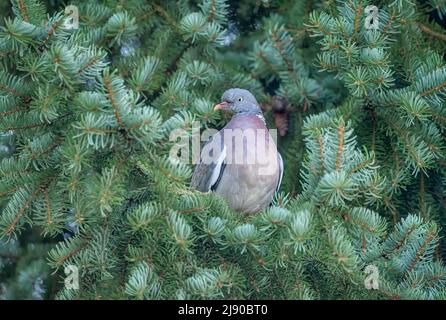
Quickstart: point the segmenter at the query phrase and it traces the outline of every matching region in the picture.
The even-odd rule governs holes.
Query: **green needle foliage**
[[[70,17],[62,1],[16,0],[0,4],[0,152],[0,299],[435,299],[446,299],[446,245],[443,240],[446,228],[446,184],[445,139],[446,99],[445,28],[446,4],[439,0],[420,3],[414,0],[382,1],[197,1],[72,1],[79,14],[79,28],[70,28]],[[231,211],[223,199],[212,193],[201,193],[189,187],[193,165],[170,161],[169,154],[176,141],[171,140],[171,133],[180,128],[193,137],[192,123],[199,121],[201,128],[221,128],[229,116],[212,111],[224,90],[235,86],[251,90],[262,105],[270,128],[285,121],[285,130],[277,141],[285,163],[284,180],[271,207],[253,217]],[[64,287],[65,271],[74,266],[79,270],[79,288]],[[380,10],[376,28],[369,28],[367,6],[373,4]],[[287,104],[286,110],[274,110],[273,96],[281,97]]]

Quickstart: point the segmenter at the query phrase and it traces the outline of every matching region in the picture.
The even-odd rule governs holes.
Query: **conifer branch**
[[[5,84],[4,83],[0,83],[0,90],[2,90],[12,94],[19,97],[23,95],[19,93],[16,89],[9,87]]]
[[[215,0],[211,0],[210,7],[210,9],[208,17],[208,21],[212,21],[214,19],[215,11]]]
[[[19,187],[15,187],[11,188],[12,189],[6,191],[0,192],[0,197],[6,197],[4,196],[9,195],[15,192],[18,188]]]
[[[22,126],[12,127],[4,128],[5,131],[10,131],[8,130],[17,131],[24,130],[41,127],[43,126],[47,126],[49,124],[45,123],[35,123],[37,124],[33,124]]]
[[[157,4],[152,4],[155,10],[156,11],[161,14],[168,23],[172,26],[176,28],[178,27],[176,22],[175,21],[166,11],[163,7]]]
[[[418,25],[422,31],[440,40],[445,41],[446,41],[446,35],[439,32],[437,32],[433,30],[427,26],[421,23],[418,23]]]
[[[115,98],[114,95],[113,89],[111,84],[111,80],[109,76],[105,74],[104,79],[104,85],[107,91],[107,95],[113,109],[115,117],[117,121],[119,126],[125,129],[125,125],[124,124],[121,116],[119,112],[119,107]]]
[[[49,200],[48,189],[45,189],[44,192],[44,197],[47,210],[47,224],[50,225],[52,224],[52,214],[51,205]]]
[[[360,0],[358,4],[358,5],[355,11],[354,26],[354,31],[355,35],[357,35],[359,31],[360,19],[361,16],[363,11],[362,4]]]
[[[23,16],[24,21],[29,22],[29,17],[28,10],[26,6],[26,5],[23,0],[17,0],[19,7],[19,8],[22,13],[22,18]]]
[[[437,232],[430,230],[426,238],[423,242],[419,249],[417,250],[415,258],[411,263],[408,269],[407,268],[407,273],[410,273],[415,267],[423,255],[431,241],[433,240]]]
[[[4,234],[8,236],[9,237],[11,237],[17,225],[26,212],[26,211],[29,207],[37,195],[41,191],[39,188],[29,195],[22,207],[19,208],[14,218],[11,222],[6,229]]]
[[[431,94],[437,92],[446,87],[446,81],[438,85],[431,88],[430,89],[420,93],[420,96],[426,96]]]
[[[338,127],[338,144],[336,162],[336,170],[339,171],[341,167],[341,163],[342,153],[344,142],[344,128],[345,130],[344,124],[341,123]]]
[[[31,260],[26,248],[16,257],[17,271],[25,280],[47,273],[46,254],[52,271],[71,264],[83,268],[78,290],[52,288],[45,292],[61,299],[277,299],[364,299],[437,299],[446,296],[446,267],[441,259],[445,221],[441,219],[446,203],[441,191],[444,180],[445,67],[443,54],[446,37],[438,29],[414,20],[428,21],[424,8],[380,1],[378,30],[372,31],[363,26],[365,2],[361,0],[320,2],[311,0],[259,5],[256,28],[245,28],[245,22],[253,21],[252,10],[234,10],[232,0],[201,0],[199,4],[137,0],[116,5],[115,0],[79,2],[81,23],[76,31],[63,28],[67,17],[57,2],[49,15],[41,0],[14,0],[0,34],[0,119],[5,145],[0,148],[0,193],[0,227],[5,238],[24,235],[33,245],[45,237],[43,246],[36,245]],[[189,139],[191,124],[198,120],[202,128],[222,128],[228,117],[212,111],[225,89],[232,87],[249,89],[262,107],[268,124],[271,114],[284,116],[275,123],[283,129],[277,143],[285,165],[282,183],[269,208],[248,217],[230,208],[224,196],[190,189],[193,165],[171,161],[170,132],[185,130]],[[379,290],[363,289],[364,266],[375,265],[381,274]],[[15,274],[6,272],[6,291],[29,292]],[[0,242],[0,255],[17,244]],[[278,96],[287,103],[271,103]],[[301,37],[308,31],[314,41]]]
[[[285,50],[282,45],[278,35],[277,36],[277,31],[275,28],[271,33],[272,39],[273,41],[273,45],[280,54],[281,57],[285,63],[289,72],[290,72],[297,77],[297,76],[294,71],[294,69],[291,63],[287,57],[285,51]]]
[[[321,175],[324,171],[324,144],[322,135],[319,135],[317,140],[319,145],[319,156],[321,168],[320,167],[321,173]]]
[[[57,19],[51,26],[51,27],[42,43],[42,46],[46,47],[48,44],[48,43],[52,37],[63,23],[63,19]]]
[[[16,107],[10,110],[2,112],[0,112],[0,116],[2,117],[5,116],[18,112],[22,111],[20,107],[18,106],[16,106]]]

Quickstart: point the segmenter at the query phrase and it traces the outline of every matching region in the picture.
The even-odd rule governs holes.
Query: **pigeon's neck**
[[[240,112],[234,115],[233,118],[236,118],[246,116],[255,116],[261,120],[266,126],[266,122],[262,112],[260,110],[259,112],[253,111],[245,112]]]
[[[255,115],[257,116],[257,117],[262,120],[262,121],[266,126],[266,122],[264,117],[262,113],[259,113]]]

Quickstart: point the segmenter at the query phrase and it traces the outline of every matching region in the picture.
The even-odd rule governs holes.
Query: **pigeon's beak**
[[[225,102],[222,102],[214,106],[214,111],[225,109],[229,109],[230,108],[230,104],[228,102],[224,101]]]

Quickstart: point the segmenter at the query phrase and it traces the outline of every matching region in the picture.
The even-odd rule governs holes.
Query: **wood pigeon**
[[[201,151],[200,161],[196,166],[192,178],[191,187],[202,192],[213,191],[225,198],[232,209],[248,214],[254,214],[266,208],[271,202],[281,183],[283,172],[283,160],[277,149],[276,145],[268,130],[261,110],[255,98],[247,89],[232,88],[224,92],[221,103],[215,105],[214,110],[229,110],[235,113],[229,123],[221,130],[215,134],[211,138],[203,147]]]

